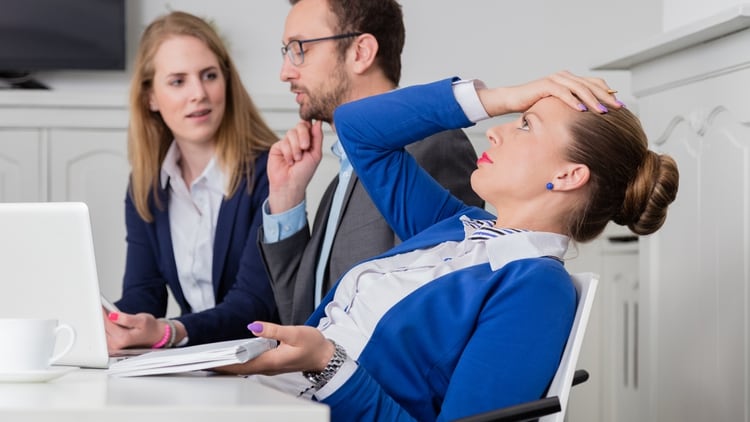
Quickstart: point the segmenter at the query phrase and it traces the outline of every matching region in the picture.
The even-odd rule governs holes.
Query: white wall
[[[514,2],[493,0],[470,0],[459,3],[445,0],[402,0],[407,30],[402,84],[406,85],[457,74],[466,77],[479,77],[491,84],[516,84],[565,68],[578,73],[589,73],[588,68],[611,55],[611,49],[643,39],[661,31],[661,3],[650,0],[615,1],[611,0],[527,0]],[[132,63],[134,50],[141,32],[147,23],[155,17],[170,10],[185,10],[214,21],[229,44],[247,87],[261,105],[265,99],[270,97],[293,104],[287,85],[280,82],[278,76],[281,59],[279,51],[284,19],[290,5],[284,0],[241,1],[225,0],[128,0],[128,68]],[[38,78],[57,90],[88,91],[121,93],[126,90],[129,71],[109,72],[51,72],[39,74]],[[625,72],[602,72],[625,96],[628,91],[629,79]]]
[[[403,61],[402,86],[421,83],[453,75],[482,79],[490,85],[508,85],[521,83],[564,69],[583,74],[594,74],[588,68],[600,63],[622,45],[638,42],[661,31],[661,3],[650,0],[617,1],[613,0],[527,0],[514,2],[494,0],[468,0],[460,3],[446,0],[402,0],[407,34]],[[39,74],[37,78],[57,91],[111,93],[125,101],[130,69],[141,32],[152,19],[171,10],[184,10],[213,21],[228,44],[246,86],[257,104],[280,135],[296,122],[288,115],[280,121],[263,108],[297,109],[287,85],[279,80],[281,35],[285,18],[290,6],[286,0],[261,0],[247,1],[225,0],[127,0],[128,48],[127,70],[118,72],[60,72]],[[309,209],[314,210],[325,187],[336,172],[337,163],[331,154],[324,158],[308,192]],[[634,109],[634,101],[630,94],[630,76],[626,71],[596,72],[620,91],[619,98]],[[492,122],[478,124],[467,132],[477,151],[485,150],[483,133]],[[330,134],[325,142],[333,142]]]

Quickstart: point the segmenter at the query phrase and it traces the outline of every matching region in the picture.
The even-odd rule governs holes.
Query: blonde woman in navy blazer
[[[277,319],[275,301],[255,242],[261,221],[261,204],[268,194],[266,167],[268,149],[278,138],[265,123],[244,88],[237,71],[220,37],[204,20],[186,13],[173,12],[155,20],[144,31],[137,54],[130,98],[129,153],[132,170],[125,206],[127,234],[127,255],[122,296],[116,304],[120,311],[107,314],[105,319],[109,349],[114,350],[130,347],[169,347],[248,337],[246,322],[259,318]],[[181,315],[173,319],[164,319],[168,300],[168,288],[180,307]]]
[[[400,89],[340,106],[335,113],[339,137],[364,186],[403,243],[387,253],[356,265],[341,278],[304,326],[286,326],[256,321],[247,327],[257,335],[278,340],[279,346],[244,364],[222,369],[231,372],[272,375],[253,378],[285,390],[313,398],[330,406],[332,421],[447,421],[541,397],[553,377],[570,329],[576,307],[576,293],[563,263],[569,241],[588,241],[601,233],[610,219],[643,236],[660,228],[677,191],[678,173],[674,159],[648,150],[647,140],[636,118],[614,99],[604,82],[563,72],[517,87],[488,89],[477,81],[448,80]],[[404,150],[404,146],[433,133],[471,125],[478,120],[523,111],[515,120],[487,129],[488,148],[480,157],[471,181],[475,191],[498,211],[498,217],[478,207],[468,207],[434,181]],[[315,153],[322,142],[314,137],[300,141],[300,153]]]

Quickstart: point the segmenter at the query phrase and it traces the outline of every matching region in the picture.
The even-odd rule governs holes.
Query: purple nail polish
[[[257,322],[254,322],[247,325],[248,330],[249,330],[255,333],[261,333],[263,330],[263,326],[262,324]]]
[[[598,110],[604,113],[607,113],[608,111],[608,109],[602,104],[597,104],[597,106]]]
[[[578,106],[577,106],[580,111],[588,111],[588,109],[585,104],[581,103],[579,103]]]
[[[622,101],[618,100],[616,102],[623,108],[627,108],[627,107]]]

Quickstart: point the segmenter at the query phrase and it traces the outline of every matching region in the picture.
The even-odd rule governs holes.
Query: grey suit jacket
[[[272,243],[264,243],[262,229],[259,235],[259,248],[270,279],[282,324],[303,324],[314,310],[315,273],[334,193],[338,182],[336,177],[325,191],[316,214],[311,232],[308,226],[286,239]],[[353,175],[347,188],[334,238],[324,279],[324,295],[342,275],[360,261],[382,253],[396,245],[399,241],[377,209],[357,177]],[[477,154],[463,131],[455,130],[440,133],[410,145],[407,149],[424,169],[456,196],[471,205],[484,206],[483,202],[470,187],[470,175],[476,167]]]

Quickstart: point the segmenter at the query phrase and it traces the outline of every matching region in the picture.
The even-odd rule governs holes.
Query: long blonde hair
[[[130,119],[128,131],[128,152],[131,168],[130,195],[141,218],[149,222],[154,221],[149,206],[149,197],[152,192],[154,203],[160,210],[163,206],[157,194],[158,190],[161,164],[173,139],[172,133],[159,114],[150,110],[149,99],[153,85],[154,69],[154,57],[161,44],[170,37],[181,35],[191,36],[203,41],[216,56],[226,82],[226,105],[224,115],[216,134],[216,151],[218,163],[228,176],[226,195],[233,196],[245,176],[252,181],[255,159],[277,140],[277,136],[264,121],[243,85],[236,68],[222,40],[213,28],[202,19],[188,13],[175,11],[154,20],[145,30],[140,41],[131,82],[129,106],[130,110]],[[253,183],[248,183],[248,190],[252,189]]]

